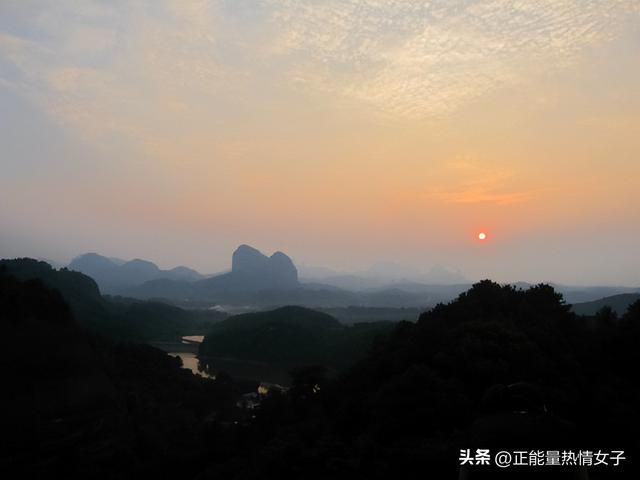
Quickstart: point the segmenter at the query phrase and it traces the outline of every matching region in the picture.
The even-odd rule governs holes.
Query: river
[[[154,343],[155,346],[164,350],[170,355],[182,359],[183,367],[202,377],[215,379],[215,373],[223,372],[238,380],[253,381],[260,383],[287,387],[290,383],[289,367],[280,367],[261,362],[256,362],[231,358],[207,358],[202,362],[207,364],[209,374],[199,369],[200,361],[197,356],[198,346],[203,341],[203,336],[184,336],[181,343]]]

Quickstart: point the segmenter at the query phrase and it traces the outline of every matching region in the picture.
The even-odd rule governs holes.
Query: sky
[[[0,257],[33,256],[64,262],[88,250],[123,258],[146,258],[166,268],[184,264],[208,273],[228,268],[233,248],[245,242],[269,254],[282,249],[298,263],[354,272],[381,261],[427,270],[438,263],[474,279],[640,286],[640,0],[435,0],[427,1],[373,0],[50,1],[0,0]]]

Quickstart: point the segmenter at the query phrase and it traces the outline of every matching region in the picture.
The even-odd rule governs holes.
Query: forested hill
[[[296,478],[296,472],[313,471],[314,478],[330,479],[339,471],[343,478],[396,478],[401,471],[404,478],[458,478],[460,449],[525,450],[625,450],[626,464],[597,470],[599,479],[638,478],[640,388],[637,367],[640,363],[640,302],[634,303],[617,323],[604,318],[590,323],[570,312],[562,298],[551,286],[541,285],[522,290],[483,280],[448,305],[440,305],[422,315],[417,323],[401,322],[387,336],[375,343],[369,355],[336,380],[327,379],[319,368],[299,372],[288,397],[265,402],[258,416],[256,438],[266,434],[270,439],[250,447],[251,455],[238,454],[233,478],[260,479],[258,472],[270,471],[274,478]],[[582,478],[578,467],[535,470],[541,478]],[[501,478],[500,473],[484,467],[485,478]],[[226,470],[220,468],[204,478],[212,479]],[[512,478],[525,478],[514,469]]]
[[[622,294],[605,297],[595,301],[572,304],[572,309],[575,313],[583,315],[593,315],[595,314],[604,307],[610,307],[616,314],[621,315],[627,310],[629,306],[640,299],[640,293],[625,293],[627,294]]]
[[[73,314],[81,326],[109,338],[133,342],[160,341],[178,341],[182,335],[203,334],[214,323],[225,317],[222,313],[212,311],[200,312],[187,311],[164,303],[120,298],[110,298],[102,296],[95,281],[82,273],[71,271],[64,268],[57,270],[45,262],[27,258],[8,260],[0,260],[0,267],[4,272],[21,280],[39,279],[47,286],[60,292],[62,296],[71,307]]]
[[[72,310],[59,292],[48,287],[40,280],[22,281],[0,269],[0,372],[3,382],[0,404],[0,479],[30,478],[101,479],[124,478],[193,478],[205,459],[211,458],[220,450],[218,434],[205,446],[202,440],[223,422],[233,425],[238,419],[235,404],[239,394],[238,388],[227,376],[215,381],[202,378],[181,367],[180,360],[150,346],[111,342],[91,335],[74,321]],[[215,417],[216,425],[206,422]],[[191,460],[199,454],[197,462]]]
[[[333,368],[342,368],[350,365],[365,356],[376,337],[391,330],[394,325],[390,322],[359,323],[353,326],[345,326],[330,315],[310,309],[296,306],[288,306],[269,311],[251,313],[233,316],[215,325],[207,334],[200,348],[200,355],[204,357],[228,357],[294,367],[303,365],[318,364]]]
[[[238,386],[223,373],[211,382],[180,368],[178,360],[148,346],[106,344],[92,341],[74,322],[72,312],[60,295],[37,280],[19,281],[5,271],[0,272],[0,320],[3,330],[0,368],[10,388],[0,398],[1,411],[0,469],[13,466],[32,477],[97,478],[297,479],[460,478],[459,449],[526,450],[625,450],[625,462],[595,470],[597,479],[640,478],[637,459],[640,452],[640,385],[636,366],[640,363],[640,301],[634,302],[620,318],[601,315],[588,320],[573,313],[553,287],[541,285],[523,290],[482,281],[447,305],[441,304],[422,314],[417,322],[383,325],[388,331],[371,344],[370,331],[343,326],[326,314],[295,307],[232,317],[211,328],[202,349],[215,354],[243,354],[257,360],[295,364],[289,391],[270,390],[255,409],[238,407]],[[536,478],[583,478],[576,466],[535,470]],[[327,375],[328,358],[347,360],[356,351],[359,360],[336,376]],[[487,465],[485,478],[500,478]],[[352,340],[356,338],[370,342],[360,349]]]

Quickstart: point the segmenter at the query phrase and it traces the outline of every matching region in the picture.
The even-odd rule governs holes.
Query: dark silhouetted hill
[[[554,287],[555,290],[562,294],[567,303],[573,304],[589,302],[598,300],[602,298],[621,294],[632,293],[640,293],[640,289],[631,287],[599,286],[577,286],[554,284],[549,284]]]
[[[289,306],[274,310],[233,316],[215,325],[205,337],[199,352],[200,357],[228,357],[245,360],[263,362],[281,366],[299,366],[318,364],[334,368],[342,368],[352,364],[366,354],[376,336],[391,329],[392,324],[388,322],[363,323],[350,327],[345,326],[333,317],[324,313],[301,307]]]
[[[421,315],[417,323],[401,322],[387,335],[376,342],[368,355],[336,380],[329,380],[320,368],[295,371],[291,390],[285,398],[275,397],[261,405],[252,434],[259,438],[269,437],[234,459],[234,478],[257,479],[267,470],[273,478],[296,478],[296,472],[312,471],[315,478],[362,478],[407,478],[459,478],[461,449],[520,450],[585,450],[584,445],[598,444],[609,450],[624,450],[626,458],[636,458],[639,451],[640,395],[637,367],[640,357],[640,300],[631,305],[619,322],[590,323],[572,313],[560,294],[548,285],[538,285],[524,290],[483,280],[448,304],[441,304]],[[529,478],[585,478],[577,467],[527,471],[495,472],[493,466],[471,472],[470,478]],[[638,464],[630,460],[614,472],[612,468],[598,471],[598,479],[638,478]],[[226,470],[211,468],[205,478],[214,478]]]
[[[0,266],[0,373],[2,380],[0,403],[0,479],[25,478],[105,479],[118,478],[192,478],[204,464],[222,451],[220,444],[229,443],[221,425],[235,425],[241,418],[235,405],[241,391],[231,379],[223,376],[215,381],[201,378],[182,368],[181,361],[147,345],[115,344],[90,335],[74,320],[73,311],[59,292],[48,287],[40,280],[20,281]],[[20,261],[21,272],[47,269],[37,263]],[[48,272],[49,281],[56,275]]]
[[[119,399],[116,390],[101,367],[99,357],[93,348],[90,338],[75,322],[72,311],[59,292],[49,288],[40,280],[21,281],[10,275],[0,266],[0,369],[3,385],[0,401],[0,475],[4,478],[33,478],[25,474],[41,468],[41,475],[48,469],[57,467],[66,450],[77,447],[79,455],[86,454],[91,460],[96,458],[80,443],[92,442],[92,425],[102,421],[106,432],[118,417]],[[12,474],[2,474],[13,466],[17,470]],[[114,452],[110,446],[105,451]]]
[[[213,311],[188,311],[163,303],[120,298],[106,298],[102,296],[96,282],[84,274],[66,269],[55,270],[47,263],[27,258],[11,260],[0,260],[0,268],[19,279],[24,280],[38,279],[50,288],[58,290],[71,307],[75,317],[81,325],[93,332],[114,339],[135,342],[180,340],[181,336],[205,333],[211,324],[224,318],[224,314]]]
[[[630,293],[611,296],[590,302],[578,303],[572,305],[572,311],[581,315],[594,315],[604,307],[609,307],[620,316],[628,309],[628,307],[632,304],[640,299],[640,293]]]

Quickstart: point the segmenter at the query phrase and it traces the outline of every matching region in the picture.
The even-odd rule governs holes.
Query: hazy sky
[[[393,261],[428,268],[436,262],[460,270],[470,278],[640,285],[640,0],[420,1],[383,0],[125,1],[56,1],[0,0],[0,257],[29,255],[64,260],[89,250],[123,258],[143,257],[167,267],[183,263],[207,272],[226,268],[235,245],[247,242],[268,253],[282,249],[300,263],[355,270],[378,261]],[[476,240],[480,230],[489,234],[485,242]]]

